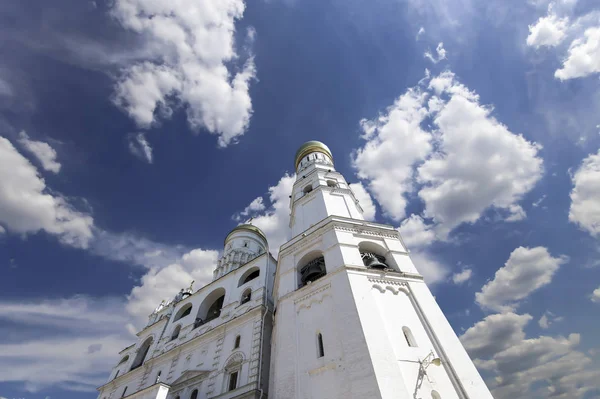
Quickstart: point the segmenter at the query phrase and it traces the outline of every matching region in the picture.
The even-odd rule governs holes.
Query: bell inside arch
[[[326,273],[324,257],[320,257],[311,261],[301,269],[301,278],[302,284],[307,284],[308,282],[312,282],[325,275]]]
[[[372,253],[366,252],[365,252],[361,254],[361,255],[364,265],[369,268],[383,269],[387,269],[388,267],[385,263],[385,258],[381,256]]]

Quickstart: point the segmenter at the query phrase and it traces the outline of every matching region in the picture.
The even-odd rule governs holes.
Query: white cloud
[[[458,285],[462,284],[467,281],[472,277],[472,270],[468,268],[465,269],[452,275],[452,279],[453,283]]]
[[[242,211],[233,215],[232,219],[239,222],[251,215],[261,211],[265,210],[265,207],[263,197],[257,197]]]
[[[543,329],[547,329],[553,324],[556,322],[559,322],[563,320],[563,317],[556,316],[556,315],[549,311],[546,311],[540,318],[538,322],[539,326]]]
[[[146,60],[126,67],[115,88],[115,103],[126,111],[142,129],[157,123],[157,111],[164,118],[170,117],[173,105],[182,104],[186,109],[188,123],[193,130],[205,129],[212,134],[218,135],[219,146],[226,147],[246,131],[252,112],[252,106],[249,90],[249,84],[256,74],[253,58],[249,57],[239,70],[229,64],[239,61],[240,56],[236,51],[234,39],[235,22],[243,17],[245,6],[244,0],[232,0],[214,3],[204,2],[116,0],[111,13],[124,27],[140,34],[159,59]],[[246,40],[250,45],[256,34],[253,29],[249,29]]]
[[[31,140],[24,130],[19,135],[19,142],[24,148],[35,156],[45,170],[55,173],[59,172],[61,168],[61,164],[56,161],[57,153],[50,145],[44,142]]]
[[[516,205],[524,194],[531,190],[542,174],[542,160],[537,155],[540,146],[528,142],[523,136],[514,134],[492,116],[490,109],[479,104],[478,96],[456,81],[452,72],[445,72],[436,79],[432,79],[430,86],[440,93],[447,94],[449,98],[440,111],[435,115],[434,122],[438,129],[438,151],[431,156],[418,169],[418,180],[426,186],[419,191],[419,195],[426,205],[425,216],[431,218],[440,225],[438,231],[442,237],[461,223],[474,223],[488,207],[493,207],[508,211],[507,219],[522,214],[522,209]]]
[[[183,255],[178,261],[165,267],[155,267],[142,277],[140,285],[133,288],[128,298],[126,309],[135,319],[137,328],[146,321],[148,316],[159,304],[162,299],[169,300],[173,298],[181,288],[189,287],[191,281],[195,281],[194,285],[196,289],[206,285],[211,281],[218,257],[218,251],[195,249]]]
[[[600,287],[599,287],[595,289],[590,296],[591,301],[596,303],[600,303]]]
[[[269,250],[276,258],[280,246],[289,240],[291,232],[289,226],[289,200],[296,177],[292,175],[285,174],[275,186],[269,187],[269,201],[268,206],[263,205],[263,210],[253,212],[248,214],[253,217],[252,224],[260,228],[266,234],[269,244]],[[262,204],[262,197],[256,197],[251,203],[255,203],[260,198]]]
[[[491,373],[495,377],[487,382],[495,398],[502,399],[529,397],[541,398],[580,399],[596,386],[595,380],[600,377],[600,370],[591,366],[592,360],[583,353],[575,350],[581,339],[579,334],[573,333],[566,338],[561,336],[555,337],[544,336],[526,339],[524,327],[533,318],[529,315],[517,315],[513,313],[502,313],[488,316],[467,330],[460,339],[473,358],[479,369]]]
[[[447,59],[447,53],[443,46],[443,45],[442,41],[436,46],[436,51],[437,57],[434,57],[432,53],[429,50],[424,53],[424,57],[428,59],[435,64],[445,59]]]
[[[431,79],[426,91],[419,86],[410,89],[396,100],[386,113],[373,120],[362,120],[361,125],[366,144],[353,154],[354,166],[382,208],[384,215],[398,221],[404,218],[408,195],[414,191],[416,181],[420,186],[418,194],[425,204],[424,217],[433,221],[438,238],[445,239],[451,230],[463,223],[473,223],[479,219],[485,210],[492,207],[503,211],[508,222],[525,218],[525,213],[518,203],[543,175],[542,159],[538,157],[539,146],[510,131],[491,115],[491,109],[480,104],[478,95],[459,83],[452,72],[447,71]],[[422,129],[426,119],[432,120],[427,131]]]
[[[13,336],[6,336],[0,344],[0,380],[23,384],[24,389],[30,392],[35,392],[50,387],[91,392],[98,386],[105,382],[109,371],[117,361],[117,352],[135,341],[135,337],[128,334],[125,328],[128,318],[124,311],[124,300],[116,298],[94,298],[79,296],[68,299],[36,301],[0,301],[0,319],[13,324],[19,333]]]
[[[425,28],[422,26],[421,26],[418,31],[416,36],[416,40],[419,40],[420,36],[424,34],[425,32]]]
[[[152,149],[146,138],[144,133],[137,133],[129,136],[128,141],[128,145],[129,149],[132,154],[140,159],[145,161],[151,164],[153,162],[153,158]]]
[[[50,193],[35,167],[24,157],[23,157],[7,139],[0,137],[0,224],[5,229],[11,232],[25,235],[43,230],[58,237],[60,241],[68,245],[85,248],[92,238],[93,219],[89,215],[79,212],[72,207],[65,198],[55,193]]]
[[[546,46],[551,47],[559,45],[565,38],[569,23],[568,17],[560,18],[554,14],[550,14],[541,18],[533,25],[529,25],[529,35],[526,40],[527,45],[537,47]]]
[[[376,212],[376,208],[372,198],[365,188],[359,181],[358,183],[353,183],[349,185],[360,205],[363,210],[363,215],[366,220],[371,221],[375,220]]]
[[[569,47],[568,54],[563,63],[563,67],[555,72],[555,77],[561,80],[565,80],[587,76],[591,74],[600,72],[600,27],[590,27],[579,37],[574,40]]]
[[[450,272],[447,266],[439,262],[429,253],[423,250],[417,250],[410,253],[410,257],[418,271],[421,274],[428,285],[434,285],[444,281]]]
[[[545,247],[538,247],[532,248],[518,247],[511,254],[505,265],[496,272],[494,279],[483,286],[480,292],[476,293],[476,301],[482,308],[500,311],[507,311],[514,310],[522,300],[538,289],[550,283],[554,275],[561,265],[567,262],[567,257],[561,256],[556,258],[551,256]]]
[[[386,113],[373,120],[362,119],[360,123],[364,133],[363,138],[368,142],[353,154],[353,163],[358,172],[358,177],[368,182],[369,191],[373,193],[385,215],[396,221],[400,221],[405,215],[406,199],[405,194],[411,192],[413,188],[413,168],[416,163],[424,159],[431,150],[432,135],[420,127],[428,113],[425,104],[426,94],[417,89],[410,89],[401,96],[387,109]]]
[[[570,194],[571,202],[569,217],[570,221],[579,225],[584,230],[596,237],[600,236],[600,151],[596,154],[592,154],[585,158],[580,166],[572,177],[573,189]]]
[[[404,242],[407,246],[409,250],[428,246],[437,239],[432,225],[425,224],[423,218],[418,215],[412,214],[411,216],[403,221],[398,229]]]

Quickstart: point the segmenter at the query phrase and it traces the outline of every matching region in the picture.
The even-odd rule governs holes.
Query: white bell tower
[[[493,399],[488,389],[411,260],[398,232],[391,226],[364,221],[360,205],[342,175],[335,171],[331,151],[322,143],[310,140],[297,151],[295,163],[297,176],[290,202],[292,239],[281,247],[275,281],[274,293],[276,309],[272,339],[269,396],[276,398],[323,399],[345,398],[424,399]]]

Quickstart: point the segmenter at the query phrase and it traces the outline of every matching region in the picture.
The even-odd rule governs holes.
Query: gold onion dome
[[[262,238],[265,242],[266,244],[267,240],[266,236],[262,231],[262,230],[255,226],[250,224],[242,224],[237,226],[229,233],[225,239],[226,244],[228,240],[231,235],[235,232],[240,230],[244,230],[252,232],[256,234]]]
[[[302,158],[310,153],[315,152],[319,152],[324,154],[328,156],[331,160],[333,162],[332,154],[330,150],[326,145],[321,142],[317,141],[308,141],[301,146],[298,150],[296,154],[295,161],[295,168],[297,169],[300,162]]]

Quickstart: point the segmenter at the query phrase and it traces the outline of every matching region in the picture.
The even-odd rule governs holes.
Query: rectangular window
[[[319,358],[324,356],[324,347],[322,335],[320,332],[317,337],[318,339],[318,356]]]
[[[237,388],[237,386],[238,372],[236,371],[234,372],[232,372],[229,377],[229,386],[228,391],[231,391]]]

